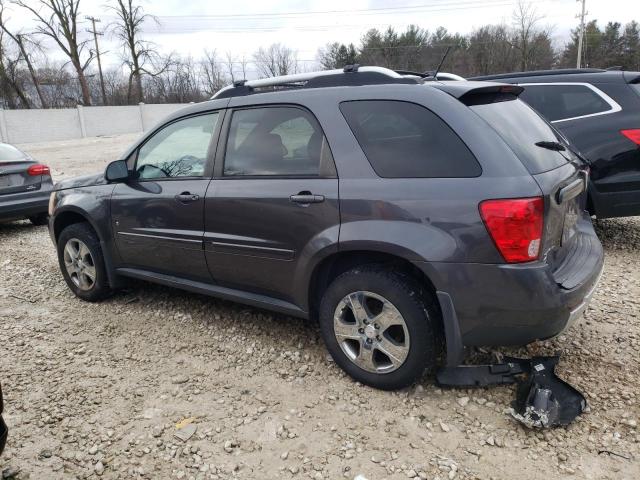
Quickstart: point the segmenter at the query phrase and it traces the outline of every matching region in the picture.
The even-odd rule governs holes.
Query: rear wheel
[[[29,221],[34,225],[36,226],[40,226],[47,225],[49,217],[47,213],[42,213],[40,214],[28,217]]]
[[[367,266],[353,269],[341,275],[332,282],[322,298],[319,317],[322,335],[329,351],[338,365],[357,381],[373,387],[388,390],[406,387],[420,378],[426,369],[434,367],[436,360],[436,324],[438,313],[432,298],[427,292],[423,292],[419,284],[408,277],[380,266]]]
[[[93,229],[87,223],[77,223],[66,227],[59,236],[57,246],[60,269],[67,284],[76,296],[84,300],[93,302],[98,301],[108,296],[111,292],[107,277],[100,243]]]

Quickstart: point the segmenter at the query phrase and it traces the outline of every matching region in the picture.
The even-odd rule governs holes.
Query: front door
[[[226,119],[223,128],[227,136],[225,149],[220,151],[216,161],[216,176],[207,193],[205,212],[205,256],[214,281],[229,287],[270,295],[295,303],[292,292],[296,291],[302,271],[312,256],[328,244],[337,245],[339,226],[338,181],[330,150],[319,124],[312,114],[305,109],[289,106],[265,106],[257,108],[237,109]]]
[[[217,122],[221,116],[217,111],[180,119],[165,126],[147,140],[135,153],[134,180],[116,186],[111,199],[112,224],[119,255],[124,266],[200,280],[210,280],[203,251],[204,211],[205,198],[212,172]]]

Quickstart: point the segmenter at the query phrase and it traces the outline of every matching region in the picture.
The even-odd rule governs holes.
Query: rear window
[[[605,112],[612,109],[611,105],[595,90],[585,85],[551,84],[553,85],[525,85],[525,90],[519,97],[533,107],[550,121],[562,120]]]
[[[25,159],[26,155],[22,152],[16,148],[11,145],[5,144],[0,144],[0,161],[9,161],[20,160]]]
[[[485,104],[473,105],[469,107],[493,127],[520,159],[531,174],[536,174],[551,170],[567,163],[567,158],[559,152],[549,150],[535,145],[537,142],[544,141],[558,142],[564,144],[564,140],[557,134],[551,126],[526,104],[519,99],[511,100]]]
[[[340,109],[370,163],[378,176],[385,178],[421,178],[474,177],[481,175],[481,168],[474,156],[463,142],[444,121],[427,109],[416,104],[400,101],[364,101],[341,102]]]

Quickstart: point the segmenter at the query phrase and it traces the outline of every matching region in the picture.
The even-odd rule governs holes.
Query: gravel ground
[[[597,222],[607,252],[603,281],[585,318],[555,340],[504,353],[516,354],[564,352],[559,373],[587,395],[591,409],[569,427],[537,432],[524,429],[506,413],[514,392],[511,387],[470,390],[440,390],[428,378],[404,392],[380,392],[354,383],[330,361],[313,324],[227,302],[138,282],[101,304],[87,304],[73,297],[63,282],[46,228],[22,222],[0,225],[0,376],[5,396],[5,418],[10,427],[9,443],[0,463],[4,478],[89,478],[264,479],[268,478],[449,479],[548,479],[552,478],[633,479],[640,477],[639,386],[640,354],[640,218]],[[57,179],[101,169],[133,140],[133,136],[23,146],[35,157],[50,164]],[[186,442],[174,436],[178,422],[185,426],[179,433],[195,432]]]

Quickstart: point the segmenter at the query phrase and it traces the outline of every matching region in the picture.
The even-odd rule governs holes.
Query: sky
[[[433,32],[440,25],[452,32],[467,33],[482,25],[493,23],[510,23],[517,0],[288,0],[257,2],[253,0],[137,0],[145,12],[156,17],[158,22],[149,21],[144,24],[143,38],[155,43],[158,50],[164,53],[174,52],[199,58],[205,49],[215,50],[221,58],[228,52],[238,58],[245,56],[248,60],[257,48],[275,43],[281,43],[297,51],[298,58],[308,69],[316,64],[318,48],[334,41],[358,44],[360,38],[370,28],[386,29],[390,25],[401,31],[412,23]],[[577,27],[580,2],[575,0],[533,0],[534,7],[544,18],[541,23],[552,27],[554,40],[559,47],[568,40],[570,29]],[[107,6],[115,4],[115,0],[80,0],[80,12],[83,18],[88,14],[102,20],[97,26],[99,31],[107,31],[99,39],[104,69],[120,66],[121,49],[107,27],[117,19]],[[597,18],[602,26],[608,21],[628,22],[633,19],[640,20],[640,4],[635,0],[587,0],[588,20]],[[12,30],[32,31],[35,24],[30,13],[12,5],[8,5],[5,15]],[[52,42],[46,42],[48,59],[65,60],[61,53]],[[82,26],[82,35],[89,36],[84,30],[91,28],[88,22]],[[247,77],[254,77],[255,73],[250,66]],[[26,0],[35,4],[38,0]]]

